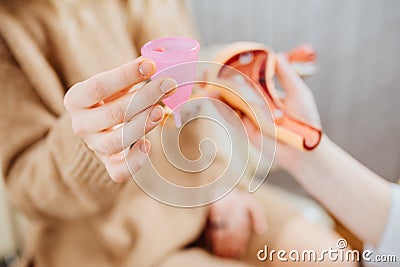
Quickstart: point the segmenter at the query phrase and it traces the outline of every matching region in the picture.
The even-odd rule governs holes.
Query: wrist
[[[330,159],[330,154],[334,151],[333,149],[336,145],[325,133],[321,139],[320,144],[314,150],[310,151],[300,151],[296,162],[295,160],[288,169],[288,172],[296,178],[306,175],[306,176],[310,174],[310,172],[315,172],[320,169],[319,166],[325,166],[329,163]]]

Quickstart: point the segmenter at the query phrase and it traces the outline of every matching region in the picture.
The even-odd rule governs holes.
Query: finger
[[[245,117],[242,117],[243,124],[245,128],[249,139],[255,146],[260,148],[263,140],[262,141],[263,137],[260,131],[248,117],[244,116]]]
[[[106,99],[104,100],[102,104],[111,102],[129,93],[130,89],[131,88],[128,88],[124,89],[112,95]]]
[[[235,242],[233,244],[232,242],[231,253],[231,257],[236,259],[241,257],[242,256],[246,253],[249,242],[250,237],[250,233],[247,231],[240,233],[236,233],[235,231],[235,235],[238,235]]]
[[[123,153],[106,157],[105,166],[111,179],[117,182],[124,182],[129,179],[133,175],[139,171],[144,164],[148,156],[150,149],[150,142],[147,140],[140,140],[131,149],[126,156],[122,156]]]
[[[129,120],[149,107],[152,106],[164,97],[166,97],[170,91],[175,90],[177,85],[176,81],[170,78],[165,78],[163,79],[149,82],[135,92],[122,97],[110,103],[88,110],[80,111],[80,121],[85,122],[85,124],[79,126],[85,131],[89,132],[105,130]]]
[[[219,240],[215,249],[215,253],[220,256],[232,258],[239,258],[246,250],[247,243],[249,235],[249,232],[243,233],[239,231],[235,231],[231,230],[227,230],[223,231],[220,235],[221,236]]]
[[[260,204],[258,204],[255,200],[251,200],[249,203],[249,213],[254,231],[258,234],[262,234],[266,232],[267,228],[267,223],[265,213]]]
[[[231,245],[231,249],[232,257],[237,258],[243,255],[247,250],[252,230],[251,219],[248,214],[249,210],[247,206],[243,206],[242,212],[240,213],[240,217],[232,222],[230,226],[229,232],[231,236],[231,240],[234,241]]]
[[[284,89],[288,96],[291,95],[298,94],[304,92],[309,92],[310,90],[308,87],[300,77],[294,70],[290,65],[286,58],[282,55],[278,55],[277,58],[277,72],[276,72],[278,80],[282,87]]]
[[[247,242],[246,238],[247,232],[245,233],[238,231],[232,231],[232,230],[227,233],[226,234],[225,242],[223,244],[222,242],[224,256],[227,257],[236,259],[240,257],[246,250]]]
[[[147,133],[157,126],[162,120],[164,116],[164,109],[158,105],[154,107],[151,107],[140,113],[124,125],[116,129],[102,132],[92,135],[86,139],[90,148],[104,155],[111,155],[120,152],[129,147],[138,140],[143,137],[143,135]]]
[[[200,92],[204,95],[203,96],[214,99],[220,99],[220,92],[217,90],[206,90],[208,91],[203,90],[203,91]]]
[[[138,58],[121,66],[96,75],[82,82],[77,83],[68,90],[64,99],[64,103],[67,109],[74,108],[85,108],[90,107],[106,99],[121,90],[125,89],[126,87],[134,85],[147,79],[155,72],[155,63],[150,60],[142,58]]]
[[[228,247],[227,249],[228,242],[226,242],[226,233],[225,235],[226,230],[220,229],[213,229],[215,230],[211,230],[212,250],[212,251],[215,255],[222,256],[228,256],[227,253]]]
[[[245,225],[245,220],[249,220],[248,218],[237,221],[226,221],[221,219],[218,221],[210,222],[209,228],[209,234],[211,241],[212,247],[212,251],[217,255],[225,257],[236,258],[241,255],[241,251],[245,250],[246,242],[246,236],[249,237],[249,225]],[[219,227],[212,227],[216,225]],[[244,216],[240,217],[244,219]]]

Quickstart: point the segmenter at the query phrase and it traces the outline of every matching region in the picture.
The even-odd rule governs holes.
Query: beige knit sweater
[[[138,49],[145,41],[165,35],[192,35],[191,24],[182,1],[178,0],[99,0],[27,1],[0,1],[0,147],[2,172],[11,202],[27,216],[29,223],[24,250],[24,263],[42,267],[75,266],[158,266],[169,254],[182,248],[197,239],[204,227],[207,215],[206,208],[190,209],[173,208],[155,201],[140,190],[133,180],[123,184],[113,183],[99,160],[72,131],[69,118],[63,107],[63,96],[70,86],[97,73],[120,65],[136,57]],[[159,128],[152,132],[152,151],[150,157],[159,163],[158,169],[174,174],[174,179],[185,178],[162,160],[156,160],[160,158]],[[197,153],[197,145],[192,149],[189,145],[207,129],[207,134],[213,133],[214,129],[201,123],[193,125],[188,131],[186,150],[193,155]],[[204,180],[204,175],[198,174],[193,180],[194,184]],[[221,170],[223,160],[217,160],[215,171]],[[141,174],[146,175],[146,167]]]

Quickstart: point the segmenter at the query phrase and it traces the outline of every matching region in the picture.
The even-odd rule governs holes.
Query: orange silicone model
[[[271,50],[262,44],[250,42],[238,42],[227,46],[220,53],[214,61],[224,65],[219,71],[217,75],[222,77],[226,65],[238,70],[250,79],[261,89],[262,93],[270,107],[275,125],[275,135],[278,140],[291,146],[301,150],[311,150],[317,147],[321,140],[322,132],[319,128],[311,125],[295,115],[286,106],[281,99],[275,87],[273,79],[275,74],[276,55]],[[257,126],[258,122],[253,112],[247,104],[242,101],[238,101],[238,96],[229,91],[221,90],[220,97],[230,106],[241,111],[253,121]],[[315,54],[310,46],[301,46],[287,54],[289,59],[293,61],[300,62],[315,61]],[[268,129],[260,128],[264,133],[268,133]]]

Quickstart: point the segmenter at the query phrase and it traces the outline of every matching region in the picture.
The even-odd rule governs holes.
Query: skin
[[[64,104],[71,118],[73,130],[103,162],[112,180],[119,182],[125,181],[141,168],[150,150],[150,141],[142,139],[143,135],[158,125],[163,120],[164,110],[156,103],[162,98],[172,93],[176,87],[176,81],[169,78],[163,78],[149,82],[133,92],[127,89],[146,80],[155,72],[155,63],[147,59],[139,58],[126,64],[88,79],[73,86],[65,95]],[[286,169],[318,200],[362,240],[375,245],[379,243],[390,208],[390,187],[388,183],[364,167],[324,136],[321,145],[313,152],[302,152],[278,143],[276,160],[279,165]],[[237,258],[245,254],[252,232],[262,234],[266,229],[265,215],[260,205],[245,193],[235,190],[222,200],[210,205],[209,225],[205,231],[214,254],[226,257]],[[314,124],[320,124],[319,116],[311,90],[304,83],[293,71],[284,57],[278,57],[277,76],[286,93],[285,103],[296,113]],[[256,144],[260,133],[247,118],[242,118],[251,139]],[[122,128],[115,127],[123,123],[130,128],[122,143]],[[125,163],[122,150],[131,147],[126,158],[129,164]],[[139,105],[128,105],[133,95]],[[272,142],[268,137],[264,137],[264,142]],[[127,165],[136,167],[129,172]]]
[[[344,225],[364,242],[373,245],[378,245],[384,231],[391,204],[391,193],[390,184],[358,162],[329,139],[325,134],[318,148],[310,152],[300,151],[281,143],[277,142],[276,164],[288,171],[312,196],[324,206]],[[265,223],[261,215],[253,216],[251,210],[261,210],[258,203],[247,204],[248,200],[245,195],[234,193],[235,195],[225,201],[216,202],[210,206],[210,220],[218,221],[219,229],[207,229],[208,238],[214,254],[231,258],[237,258],[245,253],[251,233],[263,233],[257,225]],[[283,100],[293,113],[298,115],[314,125],[321,125],[320,116],[311,90],[290,66],[285,56],[278,55],[276,75],[286,94]],[[243,117],[242,119],[250,139],[256,146],[261,147],[259,129],[254,126],[250,119]],[[274,142],[267,136],[263,136],[263,144]],[[213,95],[209,97],[217,98],[219,96]],[[262,210],[256,213],[262,214]],[[269,148],[268,144],[263,146]]]
[[[165,113],[162,107],[156,104],[158,100],[168,95],[176,89],[176,81],[170,78],[162,78],[147,83],[138,89],[131,92],[129,88],[150,78],[155,73],[155,62],[142,58],[138,58],[119,67],[96,75],[71,87],[67,92],[64,98],[64,104],[70,116],[73,130],[99,158],[104,164],[111,179],[117,182],[125,182],[131,175],[127,166],[131,166],[130,170],[133,174],[140,170],[150,150],[150,142],[141,138],[161,122]],[[129,164],[125,164],[123,149],[131,147],[126,157]],[[126,130],[124,134],[124,140],[122,140],[122,127],[115,127],[123,123]],[[128,105],[134,96],[136,105]]]
[[[265,216],[250,216],[250,208],[246,205],[240,204],[248,202],[249,194],[240,194],[233,192],[234,196],[225,201],[218,201],[210,206],[210,221],[217,221],[224,226],[217,229],[207,229],[207,235],[213,253],[220,256],[232,258],[238,258],[245,253],[252,232],[263,234],[253,225],[258,225],[265,224]],[[317,108],[311,91],[298,75],[293,72],[287,62],[280,57],[277,64],[276,76],[286,92],[285,104],[295,113],[316,125],[320,125],[320,120]],[[297,161],[300,157],[296,150],[278,143],[276,159],[277,164],[284,168],[289,166],[292,162]],[[261,147],[260,132],[253,125],[251,121],[246,117],[242,117],[243,121],[251,141],[258,147]],[[260,204],[254,201],[252,205],[257,206],[253,209],[259,210],[262,214],[262,208]],[[264,142],[264,147],[272,147],[265,144],[273,142],[268,137],[264,137]],[[218,98],[218,94],[213,90],[208,97]],[[224,214],[224,218],[219,214]],[[247,213],[247,217],[242,215]],[[235,209],[231,208],[235,205]]]
[[[239,189],[235,189],[224,198],[210,205],[209,218],[208,226],[206,228],[206,238],[210,246],[213,253],[218,256],[230,258],[239,258],[245,254],[247,249],[252,232],[260,235],[266,232],[267,226],[265,213],[261,205],[253,198],[247,192],[243,192]]]
[[[361,240],[367,244],[378,245],[383,234],[389,214],[391,203],[391,189],[389,183],[353,158],[328,138],[325,133],[320,144],[314,151],[308,152],[300,151],[281,143],[277,143],[276,163],[292,174],[295,179],[316,199]],[[313,95],[310,89],[296,73],[290,67],[285,57],[279,56],[277,67],[277,76],[279,81],[286,93],[285,102],[295,114],[299,115],[316,125],[320,125],[320,119]],[[260,133],[253,125],[248,118],[242,118],[251,140],[256,144]],[[264,142],[271,142],[271,138],[264,136]]]
[[[155,62],[142,58],[138,58],[114,69],[96,75],[71,87],[67,92],[64,98],[64,104],[71,120],[73,130],[99,158],[105,166],[111,179],[117,182],[124,182],[142,167],[150,150],[150,141],[141,139],[145,133],[149,132],[161,122],[164,116],[164,111],[161,106],[156,104],[159,100],[171,94],[177,86],[176,81],[170,78],[163,78],[149,82],[132,92],[128,89],[148,79],[155,73]],[[225,198],[211,206],[209,219],[210,225],[224,224],[224,228],[207,227],[207,235],[216,255],[236,258],[244,254],[252,232],[263,233],[266,228],[266,220],[261,206],[246,194],[235,190]],[[115,127],[121,124],[130,129],[124,131],[124,140],[122,140],[122,127]],[[125,163],[123,151],[131,146],[126,158],[129,164]],[[137,105],[128,105],[134,95]],[[127,166],[137,166],[134,170],[129,171]],[[234,243],[229,241],[233,239]]]
[[[163,78],[149,82],[132,92],[128,89],[148,79],[155,73],[155,62],[142,58],[138,58],[114,69],[96,75],[71,87],[67,92],[64,98],[64,104],[71,120],[73,130],[101,160],[109,173],[110,178],[116,182],[124,182],[142,167],[150,150],[150,141],[141,139],[145,133],[149,132],[161,122],[164,116],[164,111],[161,106],[156,104],[159,100],[171,94],[177,86],[176,81],[170,78]],[[262,207],[246,194],[235,190],[225,198],[211,206],[209,219],[210,225],[224,224],[223,230],[212,227],[207,227],[207,235],[216,255],[236,258],[244,254],[252,232],[263,233],[266,228],[266,221]],[[124,132],[124,140],[122,140],[122,127],[115,127],[123,123],[129,129]],[[131,146],[126,158],[129,164],[125,163],[123,151]],[[134,95],[137,105],[128,105]],[[137,166],[133,169],[129,170],[127,166]],[[233,238],[234,242],[230,242]]]

